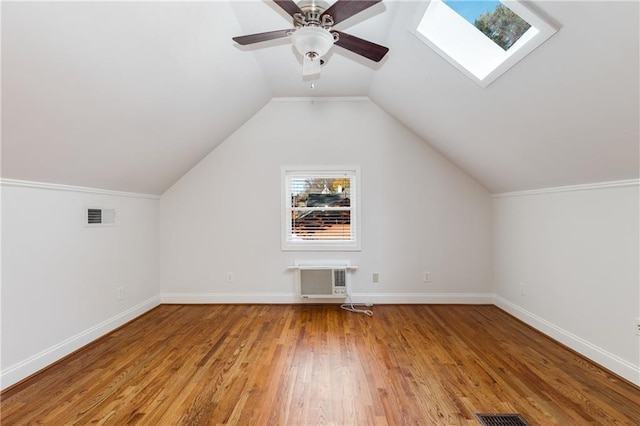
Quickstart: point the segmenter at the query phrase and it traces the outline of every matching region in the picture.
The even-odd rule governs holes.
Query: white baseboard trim
[[[154,308],[160,305],[160,296],[155,296],[134,306],[90,328],[67,339],[43,351],[7,368],[0,373],[0,389],[5,389],[49,366],[68,355]]]
[[[493,295],[482,293],[382,293],[355,293],[352,297],[354,303],[391,304],[493,304]]]
[[[283,304],[300,303],[301,299],[293,293],[162,293],[160,297],[163,304]]]
[[[296,293],[162,293],[161,298],[162,303],[189,304],[221,304],[248,303],[271,304],[338,303],[344,303],[344,299],[301,299]],[[450,293],[438,294],[416,293],[354,293],[351,300],[355,303],[394,304],[493,304],[493,295],[481,293]]]
[[[640,368],[625,360],[575,335],[497,295],[494,295],[494,304],[498,307],[536,329],[593,361],[615,373],[638,386],[640,386]]]

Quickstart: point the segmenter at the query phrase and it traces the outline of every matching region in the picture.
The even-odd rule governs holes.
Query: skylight
[[[487,86],[555,33],[556,29],[526,8],[519,1],[475,0],[432,0],[426,2],[419,11],[418,18],[414,34],[458,69],[482,87]]]

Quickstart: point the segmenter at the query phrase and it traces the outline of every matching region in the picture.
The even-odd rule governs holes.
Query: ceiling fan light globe
[[[308,26],[310,27],[302,27],[297,29],[292,36],[292,42],[296,49],[304,57],[310,52],[320,57],[324,56],[330,49],[334,42],[334,38],[328,30],[318,27]]]

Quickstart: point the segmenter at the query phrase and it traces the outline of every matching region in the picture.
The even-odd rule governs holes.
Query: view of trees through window
[[[490,13],[485,13],[481,15],[475,20],[474,25],[488,37],[506,51],[532,26],[504,5],[501,4],[496,7],[494,11]]]
[[[497,0],[444,0],[444,3],[473,25],[504,50],[506,51],[532,26],[506,6]]]
[[[347,241],[351,239],[351,180],[347,177],[295,177],[290,180],[291,200],[291,227],[296,239],[309,240],[334,240]]]

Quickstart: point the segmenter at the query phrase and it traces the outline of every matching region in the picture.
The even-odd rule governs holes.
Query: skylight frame
[[[502,3],[530,24],[531,26],[513,46],[505,51],[465,19],[440,0],[425,0],[419,6],[414,24],[409,31],[482,88],[485,88],[556,33],[559,29],[526,7],[519,0],[501,0]]]

